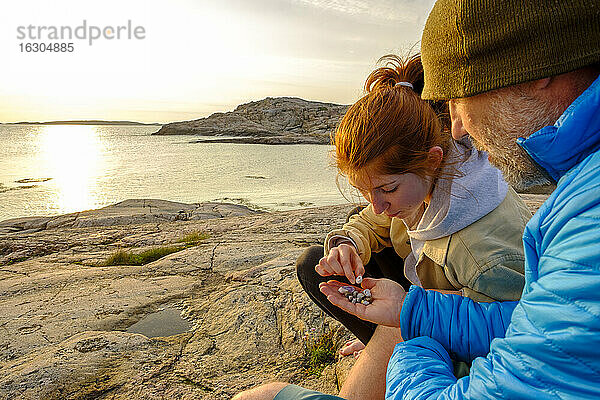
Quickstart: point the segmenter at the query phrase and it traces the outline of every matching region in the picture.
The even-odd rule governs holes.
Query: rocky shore
[[[348,106],[328,103],[309,101],[298,98],[286,97],[273,98],[269,97],[265,99],[240,105],[234,111],[222,113],[215,113],[206,118],[189,121],[171,123],[163,125],[156,135],[193,135],[200,136],[192,143],[208,142],[233,143],[272,144],[328,144],[331,135]]]
[[[335,394],[354,360],[347,358],[329,365],[318,378],[306,371],[305,337],[332,330],[339,344],[350,335],[345,329],[318,310],[301,290],[295,275],[294,261],[306,246],[321,243],[327,231],[342,224],[351,204],[271,213],[257,212],[243,206],[217,203],[186,204],[155,200],[129,200],[106,208],[50,218],[23,218],[0,222],[0,390],[0,398],[53,399],[151,399],[174,398],[197,399],[228,399],[238,391],[272,380],[282,380]],[[199,232],[205,233],[202,240],[182,250],[143,266],[104,266],[103,262],[118,250],[138,252],[154,248],[181,244],[181,239]],[[191,329],[168,336],[150,337],[131,329],[139,322],[166,309],[178,310]],[[546,196],[523,195],[531,208],[536,209]]]

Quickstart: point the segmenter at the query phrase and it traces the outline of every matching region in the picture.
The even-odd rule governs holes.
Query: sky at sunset
[[[348,104],[356,100],[362,95],[362,84],[380,56],[390,53],[405,55],[416,49],[426,17],[434,0],[206,0],[117,0],[92,1],[82,0],[6,0],[3,4],[0,20],[0,49],[3,61],[0,66],[0,122],[66,120],[79,119],[130,120],[146,122],[166,122],[204,117],[216,111],[227,111],[242,103],[272,96],[293,96],[311,100]],[[47,35],[51,26],[76,28],[84,22],[113,34],[119,26],[142,27],[144,39],[128,39],[125,31],[120,39],[99,38],[90,45],[89,39],[23,38],[18,36],[18,27],[44,27],[42,33]],[[24,44],[33,43],[73,43],[73,52],[22,52]]]

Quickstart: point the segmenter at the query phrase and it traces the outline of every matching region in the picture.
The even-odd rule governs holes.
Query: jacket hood
[[[475,149],[472,145],[469,137],[465,137],[452,146],[450,156],[451,163],[444,172],[450,173],[449,168],[456,168],[461,175],[452,179],[438,179],[434,188],[431,200],[416,228],[412,230],[407,225],[407,233],[410,239],[412,253],[405,259],[404,269],[406,277],[414,284],[420,285],[416,270],[417,265],[421,258],[425,242],[449,236],[479,220],[499,206],[506,196],[508,189],[508,185],[499,170],[489,164],[487,153]]]
[[[431,200],[416,228],[408,231],[410,237],[421,241],[438,239],[452,234],[470,225],[495,209],[504,199],[507,193],[508,185],[499,170],[489,164],[486,152],[476,150],[472,145],[470,138],[466,137],[455,143],[450,154],[451,166],[446,168],[456,168],[461,175],[452,179],[438,179],[434,188]]]
[[[526,138],[518,138],[517,142],[533,159],[543,169],[557,182],[565,173],[578,164],[589,155],[600,148],[600,114],[597,110],[600,106],[600,77],[594,81],[590,87],[571,104],[554,125],[545,127]]]

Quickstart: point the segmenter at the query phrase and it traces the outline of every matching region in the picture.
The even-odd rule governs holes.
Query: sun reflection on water
[[[98,204],[97,191],[97,179],[102,170],[102,163],[103,145],[96,126],[74,125],[53,125],[43,127],[38,141],[42,168],[54,180],[50,181],[57,187],[57,195],[54,204],[48,204],[48,208],[56,209],[60,212],[69,212],[94,208]]]

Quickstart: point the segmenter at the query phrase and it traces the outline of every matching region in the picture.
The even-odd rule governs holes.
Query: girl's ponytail
[[[424,74],[422,65],[420,55],[415,55],[405,60],[396,55],[391,54],[381,57],[378,61],[379,64],[385,62],[385,65],[375,70],[370,74],[365,83],[365,91],[368,93],[385,88],[399,90],[407,90],[412,89],[419,98],[424,87]],[[444,131],[450,131],[451,125],[447,102],[443,101],[428,101],[422,100],[431,106],[438,117]],[[403,84],[405,83],[411,84],[410,86]]]
[[[382,57],[378,60],[378,63],[386,62],[385,66],[379,68],[375,70],[370,74],[365,83],[365,90],[367,93],[384,88],[394,88],[399,90],[412,89],[419,97],[424,87],[424,80],[423,69],[419,54],[404,60],[395,55],[390,54]],[[407,82],[410,86],[401,84]]]
[[[420,57],[416,55],[405,60],[395,55],[386,55],[378,61],[387,63],[382,67],[378,68],[369,75],[364,86],[366,95],[350,107],[342,119],[332,139],[336,147],[335,160],[340,174],[351,175],[367,167],[374,168],[380,173],[389,174],[400,174],[410,172],[423,176],[433,174],[429,169],[429,150],[435,146],[440,146],[446,155],[451,144],[449,115],[446,102],[430,102],[421,99],[420,95],[424,86],[424,75]],[[438,170],[434,176],[439,176]]]

